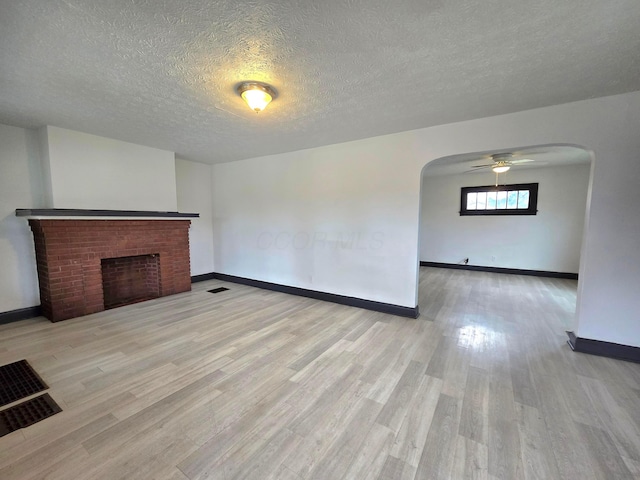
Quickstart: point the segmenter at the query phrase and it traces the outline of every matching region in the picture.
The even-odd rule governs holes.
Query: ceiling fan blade
[[[479,172],[489,168],[493,166],[494,165],[487,165],[485,166],[476,166],[469,170],[467,170],[464,172],[462,173],[466,173]]]
[[[470,167],[473,168],[485,168],[492,167],[496,164],[495,163],[491,163],[491,164],[480,165],[472,166]]]
[[[508,163],[515,164],[519,164],[533,162],[537,162],[536,160],[530,159],[523,159],[519,160],[513,160]]]

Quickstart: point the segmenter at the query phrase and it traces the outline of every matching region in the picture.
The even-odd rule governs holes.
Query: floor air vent
[[[218,293],[229,290],[228,288],[222,287],[218,287],[220,288],[211,289],[213,290],[208,290],[209,293]]]
[[[16,430],[27,427],[62,411],[60,407],[55,402],[48,394],[45,394],[9,408],[0,412],[0,437],[8,434]]]
[[[48,387],[32,368],[26,360],[23,360],[0,367],[0,407],[29,396],[33,394],[47,389]]]

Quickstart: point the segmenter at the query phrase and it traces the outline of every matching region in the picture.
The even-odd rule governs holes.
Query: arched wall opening
[[[557,276],[563,278],[578,278],[588,214],[594,154],[581,146],[562,144],[549,144],[460,154],[441,157],[426,164],[421,170],[418,242],[418,260],[422,266],[518,273],[528,275]],[[461,189],[465,187],[491,187],[497,183],[501,185],[526,184],[538,184],[537,211],[535,215],[461,215]],[[492,154],[511,152],[515,161],[508,172],[497,175],[491,171]],[[418,285],[418,297],[422,303],[428,302],[428,292],[421,292]],[[428,305],[420,305],[422,311]]]

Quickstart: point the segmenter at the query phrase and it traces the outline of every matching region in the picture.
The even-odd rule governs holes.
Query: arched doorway
[[[425,286],[424,267],[503,273],[550,278],[578,279],[581,253],[591,180],[592,153],[579,146],[554,144],[469,153],[439,158],[425,165],[421,173],[419,247],[419,259],[421,266],[418,281],[418,302],[422,314],[433,317],[434,311],[442,301],[442,292],[435,288],[430,295]],[[533,214],[520,214],[516,205],[506,205],[507,196],[522,189],[524,185],[536,185],[538,203]],[[502,193],[490,193],[471,207],[475,210],[470,216],[460,211],[465,208],[464,188],[493,190],[497,182]],[[493,154],[513,154],[509,170],[496,175],[490,167],[494,162]],[[575,308],[574,293],[570,324],[563,326],[571,330]],[[483,281],[494,277],[483,276]]]

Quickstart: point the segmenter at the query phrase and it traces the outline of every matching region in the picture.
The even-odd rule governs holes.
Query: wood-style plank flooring
[[[28,428],[0,438],[0,479],[53,479],[270,479],[289,480],[312,479],[527,479],[640,479],[640,365],[571,352],[565,339],[575,311],[576,281],[462,271],[420,268],[420,318],[414,320],[217,281],[195,283],[193,291],[54,324],[40,318],[0,326],[0,365],[26,358],[43,377],[63,412]],[[206,289],[226,286],[231,290],[213,295]]]

